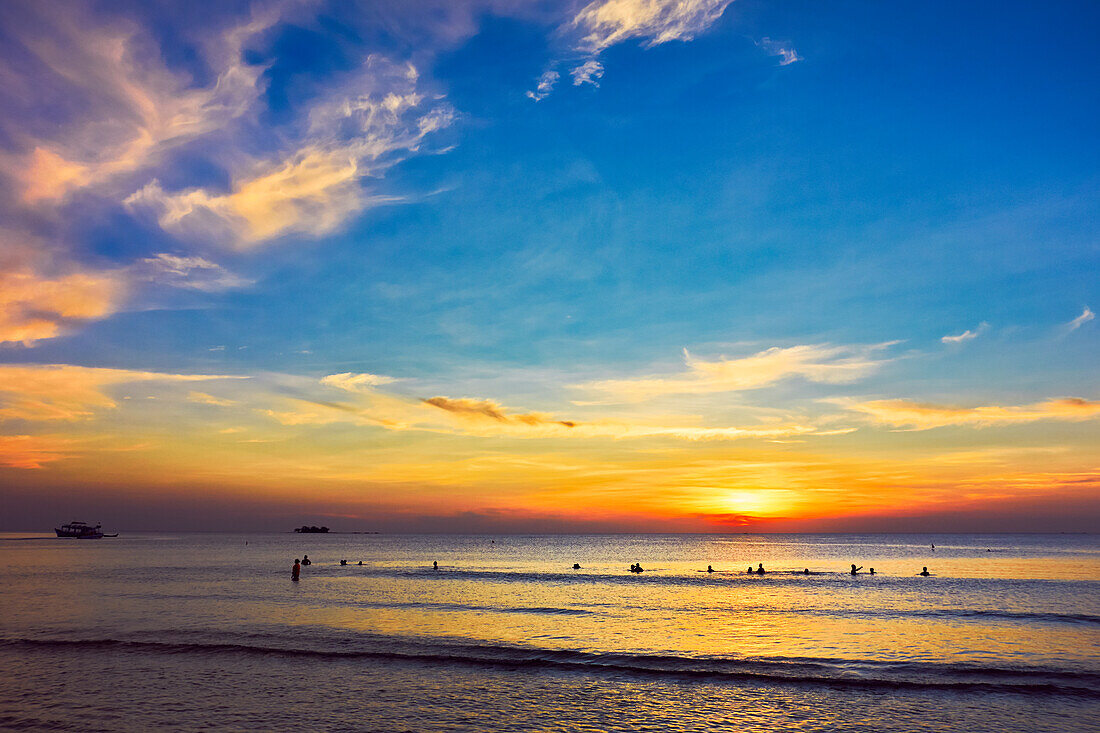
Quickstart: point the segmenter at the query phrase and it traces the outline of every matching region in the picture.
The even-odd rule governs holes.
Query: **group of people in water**
[[[758,563],[758,566],[754,569],[751,565],[745,570],[745,574],[763,575],[767,572],[762,563]],[[854,576],[863,570],[863,566],[858,566],[851,564],[849,573]],[[931,575],[926,566],[916,575],[927,577]],[[630,572],[642,572],[640,564],[633,564],[630,568]],[[806,568],[798,574],[808,575],[817,574]],[[707,565],[706,573],[712,573],[716,572],[712,565]],[[868,574],[873,575],[877,574],[874,568],[872,567],[868,569]],[[574,568],[579,568],[579,565],[575,565]],[[790,572],[799,572],[797,571],[787,571]]]
[[[307,554],[301,560],[295,559],[292,569],[292,581],[300,580],[301,566],[312,564]],[[761,562],[755,569],[750,565],[745,572],[752,575],[763,575],[767,572]],[[645,571],[639,562],[630,565],[629,572],[639,574]],[[850,565],[850,573],[853,577],[863,570],[863,566]],[[932,575],[928,570],[927,566],[924,566],[918,576],[928,577]],[[808,567],[798,574],[808,575],[817,574],[810,571]],[[867,570],[869,575],[876,575],[876,570],[872,567]],[[716,572],[710,564],[706,570],[707,574]],[[341,559],[338,563],[342,566],[348,565],[347,559]],[[433,570],[439,570],[438,561],[433,561]],[[580,563],[574,563],[572,567],[576,570],[581,568]],[[357,565],[362,566],[364,562],[360,560]]]

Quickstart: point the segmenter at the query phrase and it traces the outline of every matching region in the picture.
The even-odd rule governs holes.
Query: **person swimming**
[[[340,565],[342,566],[346,566],[347,564],[347,560],[345,559],[341,559],[340,561]]]
[[[873,575],[875,574],[875,570],[872,566],[869,570],[869,574]]]
[[[581,569],[581,567],[579,563],[574,563],[573,568],[574,569]]]
[[[857,567],[854,563],[851,566],[850,574],[854,576],[855,575],[857,574],[859,570],[862,570],[862,566]]]
[[[358,561],[358,565],[361,566],[363,565],[363,563],[360,559],[360,561]]]
[[[304,554],[301,563],[304,567],[305,566],[311,565],[311,561],[309,559],[307,553],[305,556]]]
[[[437,561],[433,561],[433,568],[434,570],[438,570],[438,563]]]
[[[644,571],[640,563],[635,563],[630,566],[630,572],[639,573],[645,572]]]
[[[292,568],[292,581],[299,581],[300,577],[300,573],[301,567],[299,559],[295,559],[294,564]]]
[[[756,571],[757,574],[761,575],[765,574],[765,570],[763,565],[760,562]]]
[[[707,570],[708,573],[713,573],[714,571],[712,566],[710,565],[708,565]]]
[[[746,572],[749,574],[753,574],[754,572],[754,570],[751,565],[747,568]]]
[[[807,567],[803,572],[804,575],[809,575],[810,573],[809,569]]]
[[[918,575],[926,577],[930,576],[930,574],[927,567],[925,567],[927,566],[923,567],[922,572],[918,574]]]

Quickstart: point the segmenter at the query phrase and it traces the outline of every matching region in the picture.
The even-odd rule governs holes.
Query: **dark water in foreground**
[[[102,540],[61,540],[13,533],[0,536],[0,729],[145,730],[153,729],[322,730],[624,730],[1097,731],[1100,717],[1100,539],[1095,535],[786,535],[481,537],[353,535],[134,535]],[[290,563],[305,552],[314,560],[297,584],[290,581]],[[853,577],[846,571],[852,562],[878,571]],[[761,561],[770,572],[761,577],[744,573]],[[648,569],[638,576],[625,571],[633,561]],[[934,576],[915,576],[926,565]]]

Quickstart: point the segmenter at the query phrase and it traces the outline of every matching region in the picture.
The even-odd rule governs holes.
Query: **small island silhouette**
[[[331,530],[326,526],[319,527],[303,525],[302,527],[293,529],[295,533],[327,533]]]

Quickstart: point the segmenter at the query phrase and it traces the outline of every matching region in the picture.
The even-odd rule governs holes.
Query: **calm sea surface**
[[[701,730],[778,731],[1096,731],[1100,729],[1100,537],[1092,535],[749,535],[479,536],[132,534],[98,540],[64,540],[26,533],[0,533],[0,730],[265,730],[496,731]],[[290,580],[291,564],[306,553],[312,561],[296,584]],[[744,572],[760,563],[768,570],[764,576]],[[865,568],[856,577],[847,572],[852,562]],[[627,572],[636,561],[646,572]]]

